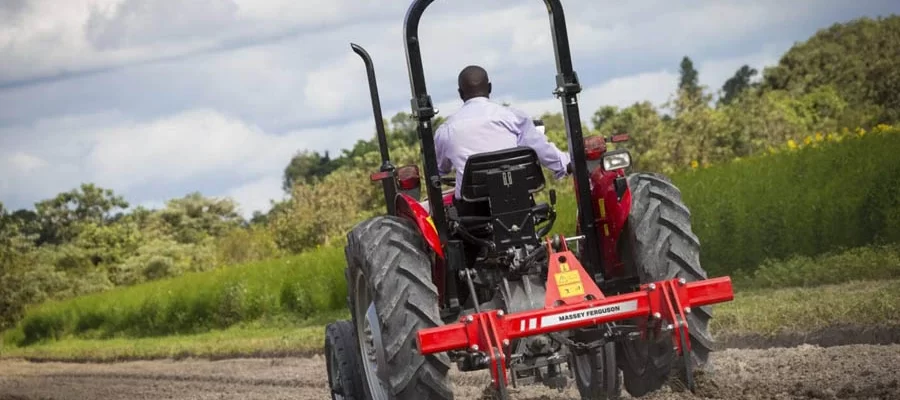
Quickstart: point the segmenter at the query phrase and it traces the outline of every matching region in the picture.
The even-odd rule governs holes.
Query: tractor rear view
[[[519,147],[472,155],[467,161],[457,200],[442,190],[456,183],[438,175],[432,121],[436,113],[425,85],[418,33],[420,17],[433,0],[413,0],[406,16],[404,36],[412,96],[412,116],[417,122],[425,177],[415,165],[395,167],[390,161],[371,56],[360,46],[351,45],[366,67],[383,166],[371,178],[383,185],[387,213],[359,223],[348,233],[346,274],[351,320],[331,323],[325,332],[329,381],[333,399],[452,399],[451,362],[461,371],[490,370],[493,390],[502,398],[508,398],[508,388],[536,384],[563,390],[573,379],[583,400],[619,398],[622,389],[637,398],[670,384],[674,389],[694,389],[694,373],[706,365],[713,341],[708,331],[712,304],[734,299],[729,277],[709,278],[699,263],[699,242],[691,229],[690,213],[676,188],[665,176],[628,172],[632,159],[626,149],[607,150],[607,143],[628,141],[627,135],[583,138],[577,99],[581,88],[572,66],[564,15],[559,0],[545,0],[552,28],[557,68],[555,95],[561,100],[572,162],[575,200],[578,208],[577,231],[570,237],[549,234],[556,220],[556,192],[549,190],[549,203],[537,203],[535,197],[547,184],[535,150]],[[423,182],[427,203],[419,203]]]

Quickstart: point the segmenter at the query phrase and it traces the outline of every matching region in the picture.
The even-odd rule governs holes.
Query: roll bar
[[[581,261],[590,276],[598,281],[603,279],[601,273],[600,243],[595,224],[595,217],[590,193],[589,174],[584,157],[583,136],[577,98],[582,88],[573,67],[563,9],[559,0],[544,0],[550,18],[557,69],[556,88],[553,93],[561,101],[567,134],[570,155],[572,159],[581,234],[585,236],[585,244]],[[427,93],[418,33],[419,22],[425,10],[435,0],[414,0],[409,8],[405,19],[404,42],[410,83],[412,115],[417,121],[417,132],[421,141],[427,191],[436,230],[443,246],[447,247],[448,225],[442,202],[440,178],[438,174],[431,119],[436,115],[431,98]]]

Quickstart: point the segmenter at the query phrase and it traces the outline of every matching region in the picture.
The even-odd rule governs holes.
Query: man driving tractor
[[[460,109],[436,129],[434,139],[439,175],[447,175],[453,167],[456,171],[454,202],[459,214],[470,214],[469,210],[465,210],[465,203],[460,202],[460,191],[465,164],[470,155],[523,146],[533,148],[544,166],[553,171],[555,178],[560,179],[571,173],[570,158],[568,154],[559,150],[535,125],[531,117],[519,110],[494,103],[489,100],[492,88],[487,72],[481,66],[466,66],[460,73],[458,79],[458,92],[464,103]]]

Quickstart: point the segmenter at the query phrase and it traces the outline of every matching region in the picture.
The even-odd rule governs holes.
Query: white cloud
[[[46,120],[32,126],[20,126],[0,131],[3,146],[0,157],[0,180],[0,198],[22,206],[75,187],[82,182],[92,182],[111,189],[140,205],[163,198],[180,197],[199,188],[206,196],[233,195],[241,204],[245,213],[268,209],[268,200],[280,198],[283,169],[295,153],[304,149],[327,150],[336,155],[359,139],[371,137],[374,131],[371,118],[347,123],[293,131],[286,134],[273,134],[237,118],[209,109],[197,109],[149,121],[134,121],[122,118],[114,119],[109,115],[80,118],[67,117],[60,120]],[[12,132],[38,132],[42,134],[26,136],[27,140],[6,142]],[[84,123],[85,128],[73,129],[80,121]]]
[[[42,159],[26,153],[20,152],[16,152],[10,156],[9,161],[10,166],[18,173],[29,173],[48,164]]]

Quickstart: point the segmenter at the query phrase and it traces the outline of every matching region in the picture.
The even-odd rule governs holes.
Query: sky
[[[244,216],[270,208],[270,200],[282,200],[281,174],[293,155],[304,149],[337,154],[360,139],[372,138],[374,128],[363,62],[350,50],[351,41],[366,48],[374,60],[385,118],[409,109],[410,93],[403,44],[403,24],[408,2],[393,0],[0,0],[0,201],[9,209],[32,208],[34,203],[90,181],[125,197],[133,206],[162,207],[167,200],[198,191],[208,196],[233,198]],[[761,70],[774,64],[794,44],[835,23],[900,12],[900,2],[885,0],[698,1],[636,0],[630,1],[564,0],[574,66],[582,83],[581,114],[586,121],[602,105],[627,106],[637,101],[665,102],[676,88],[681,57],[690,56],[698,70],[700,82],[716,91],[744,63]],[[470,63],[484,66],[490,74],[496,98],[535,115],[562,110],[553,94],[556,72],[546,7],[538,0],[438,0],[424,13],[420,33],[428,89],[442,117],[461,106],[454,87],[458,71]]]

